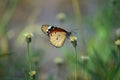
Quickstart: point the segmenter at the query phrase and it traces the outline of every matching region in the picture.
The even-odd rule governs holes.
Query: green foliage
[[[6,11],[3,16],[2,21],[1,19],[0,26],[1,26],[0,29],[0,34],[2,34],[2,35],[6,33],[6,30],[8,26],[8,24],[12,16],[12,15],[17,3],[17,0],[12,0],[7,2],[9,3],[8,6],[8,7]]]
[[[88,65],[84,64],[85,63],[81,63],[79,60],[79,64],[82,68],[83,69],[88,72],[91,78],[91,80],[119,80],[120,76],[119,77],[120,71],[120,59],[118,55],[119,54],[120,54],[120,53],[118,53],[119,52],[114,49],[111,49],[110,52],[111,52],[109,57],[106,62],[105,60],[104,62],[103,57],[101,57],[99,53],[94,49],[94,50],[93,54],[95,55],[91,55],[90,58],[89,62]],[[89,65],[89,64],[93,64],[91,65]],[[105,52],[104,54],[106,54]]]
[[[119,24],[120,20],[120,15],[119,17],[120,9],[119,11],[120,5],[120,0],[113,0],[112,5],[113,3],[113,8],[112,21],[112,26],[120,28],[118,27],[120,27],[120,22]]]
[[[53,75],[51,73],[48,78],[48,80],[54,80],[53,77]]]

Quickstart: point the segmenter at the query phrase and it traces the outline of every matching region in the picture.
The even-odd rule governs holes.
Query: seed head
[[[78,46],[77,45],[77,37],[73,35],[69,35],[71,36],[69,37],[71,42],[74,47]]]
[[[64,62],[64,60],[62,58],[58,57],[57,56],[54,60],[54,61],[57,65],[65,63]]]
[[[63,13],[59,13],[56,17],[60,22],[64,22],[65,18],[66,20],[66,15]]]
[[[120,48],[120,39],[119,39],[115,41],[116,46],[119,48]]]
[[[29,74],[32,78],[33,76],[33,79],[35,79],[36,71],[33,71],[29,72]]]
[[[29,43],[32,41],[33,33],[28,33],[24,34],[25,37],[26,38],[26,42]]]

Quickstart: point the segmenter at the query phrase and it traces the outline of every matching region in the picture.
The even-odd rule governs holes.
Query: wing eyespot
[[[52,34],[49,35],[52,36]]]
[[[58,40],[58,38],[55,39]]]

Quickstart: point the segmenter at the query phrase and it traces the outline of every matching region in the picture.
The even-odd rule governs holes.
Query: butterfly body
[[[67,31],[61,28],[48,25],[43,25],[41,29],[46,35],[48,35],[50,43],[54,46],[56,47],[60,47],[63,46],[64,43],[67,37],[70,36],[71,32],[67,32]]]

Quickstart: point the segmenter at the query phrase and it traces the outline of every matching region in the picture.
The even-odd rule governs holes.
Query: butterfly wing
[[[48,29],[49,25],[42,25],[41,29],[42,31],[42,33],[43,31],[45,34]]]
[[[66,39],[66,32],[62,31],[64,32],[59,31],[61,32],[53,32],[49,34],[49,38],[51,39],[49,39],[51,44],[55,46],[55,47],[59,47],[63,46],[64,43]]]
[[[41,30],[46,34],[49,36],[49,40],[52,45],[56,47],[62,47],[65,41],[67,36],[68,36],[68,32],[65,30],[61,28],[56,27],[49,25],[42,25]]]

